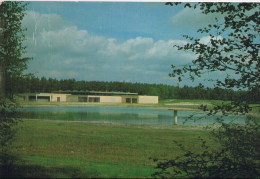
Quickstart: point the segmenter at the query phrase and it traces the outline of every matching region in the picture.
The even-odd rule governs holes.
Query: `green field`
[[[89,177],[100,178],[150,178],[152,173],[156,171],[154,168],[156,164],[152,159],[154,158],[165,159],[171,159],[184,153],[173,141],[176,141],[182,144],[188,149],[195,152],[201,151],[200,147],[199,136],[207,140],[212,148],[219,146],[210,138],[209,131],[201,127],[179,126],[163,126],[141,125],[79,122],[41,120],[24,120],[18,124],[18,131],[12,148],[12,152],[14,156],[18,157],[13,165],[8,168],[9,176],[18,178],[22,177],[33,178],[58,178],[56,177],[83,178]],[[184,100],[163,100],[158,104],[151,105],[131,104],[115,104],[115,106],[145,106],[163,108],[184,108],[188,110],[193,110],[198,108],[200,104],[205,104],[209,105],[222,103],[224,101]],[[35,105],[39,106],[52,105],[56,106],[83,105],[114,105],[110,104],[67,103],[39,102],[27,102],[20,105]],[[254,112],[258,115],[260,112]]]
[[[11,167],[11,177],[92,177],[111,177],[123,178],[150,177],[154,170],[155,163],[149,158],[172,158],[183,153],[176,145],[173,140],[180,142],[193,151],[199,151],[198,135],[208,140],[214,149],[215,145],[209,138],[209,132],[201,128],[194,128],[177,126],[165,127],[142,125],[120,125],[87,123],[56,121],[30,120],[25,120],[19,124],[17,136],[14,143],[13,152],[19,158],[14,166]]]

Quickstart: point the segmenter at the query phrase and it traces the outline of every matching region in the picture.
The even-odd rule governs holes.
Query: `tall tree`
[[[25,51],[25,48],[23,44],[24,37],[23,32],[24,30],[21,25],[23,17],[24,17],[26,8],[26,4],[21,2],[3,2],[0,6],[0,96],[7,96],[5,95],[11,96],[13,91],[11,80],[16,78],[21,75],[21,74],[26,68],[26,63],[30,58],[24,58],[23,55]]]
[[[259,14],[260,3],[199,3],[193,4],[187,3],[183,6],[187,8],[199,8],[202,13],[207,15],[214,14],[220,14],[220,18],[216,18],[214,22],[203,28],[197,30],[198,33],[209,38],[208,43],[204,43],[198,38],[187,35],[182,35],[190,42],[183,46],[175,45],[178,50],[193,52],[195,54],[194,59],[191,64],[186,65],[183,67],[176,67],[172,65],[173,70],[170,76],[173,77],[178,77],[179,81],[181,81],[185,74],[189,74],[190,79],[193,80],[197,77],[201,77],[205,72],[209,73],[219,71],[225,72],[226,76],[222,79],[218,79],[215,81],[215,85],[227,89],[245,89],[251,91],[257,91],[259,94],[260,81],[260,77],[259,38],[260,29],[259,24],[260,21]],[[233,109],[239,110],[241,112],[248,112],[247,101],[243,100],[244,106],[243,108],[237,108],[234,104]],[[166,3],[169,5],[179,4],[177,3]],[[259,97],[255,102],[260,101]]]
[[[21,22],[25,14],[26,3],[18,2],[8,2],[4,1],[0,6],[0,147],[0,163],[1,169],[6,167],[10,160],[8,150],[10,146],[10,142],[13,137],[15,133],[14,126],[18,120],[17,115],[16,104],[13,100],[13,93],[17,88],[15,84],[21,75],[23,71],[26,67],[26,63],[29,58],[22,58],[25,48],[23,45],[24,36],[23,34],[23,30],[21,26]],[[7,171],[1,170],[0,177],[5,176],[5,172],[9,172],[7,167]]]

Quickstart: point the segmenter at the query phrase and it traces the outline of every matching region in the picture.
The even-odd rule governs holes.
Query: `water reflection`
[[[32,119],[42,119],[55,120],[78,121],[93,121],[125,123],[134,124],[143,124],[166,125],[173,125],[173,112],[166,109],[159,109],[140,107],[124,107],[102,106],[75,106],[57,107],[51,106],[49,107],[25,107],[21,109],[23,118]],[[183,125],[205,125],[214,123],[216,117],[210,117],[202,118],[207,114],[199,112],[183,111],[178,111],[178,124]],[[224,118],[226,122],[235,121],[239,123],[244,123],[245,119],[245,116],[228,116]],[[193,121],[190,120],[186,121],[193,114]]]

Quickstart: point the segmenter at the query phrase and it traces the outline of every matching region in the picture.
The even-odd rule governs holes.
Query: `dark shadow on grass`
[[[18,165],[0,166],[0,171],[1,173],[0,178],[55,178],[60,177],[79,178],[83,177],[80,171],[80,170],[74,168],[66,167],[61,168],[55,167],[50,167],[50,168],[34,165],[20,165],[16,164]]]
[[[84,173],[79,169],[75,167],[67,166],[62,167],[48,166],[43,166],[26,164],[21,158],[15,155],[5,153],[5,154],[1,153],[3,154],[0,154],[0,178],[83,178],[99,176],[97,171],[93,171],[86,173],[85,171]]]
[[[32,165],[10,164],[12,165],[0,165],[0,178],[82,178],[91,177],[89,176],[83,176],[83,174],[79,169],[71,167],[46,167],[34,165],[33,165]],[[92,175],[93,176],[94,172]]]

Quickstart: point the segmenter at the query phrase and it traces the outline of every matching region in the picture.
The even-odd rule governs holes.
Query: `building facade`
[[[111,92],[107,92],[85,91],[57,91],[59,92],[47,93],[33,93],[25,95],[24,95],[22,99],[26,101],[30,101],[49,102],[76,102],[95,103],[128,103],[149,104],[158,104],[158,96],[151,96],[139,95],[136,93]]]

